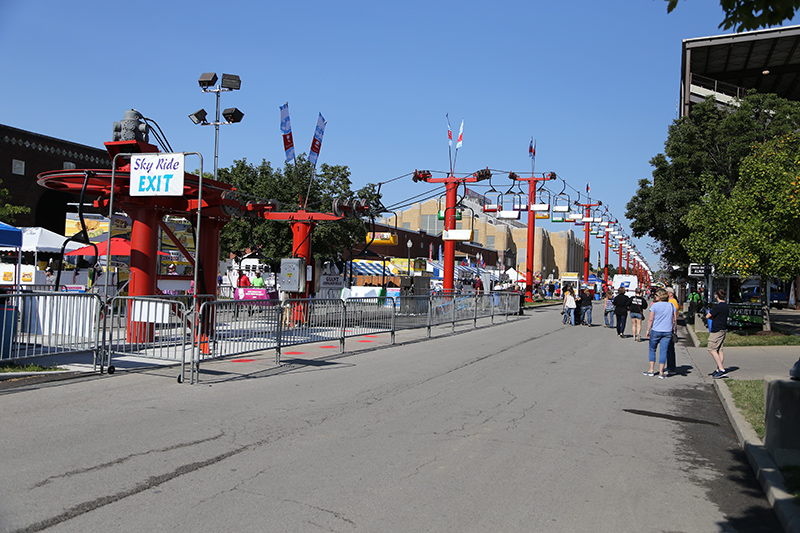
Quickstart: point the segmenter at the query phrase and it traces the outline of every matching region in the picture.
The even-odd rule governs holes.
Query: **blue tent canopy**
[[[19,228],[0,222],[0,246],[9,247],[22,247],[22,232]]]

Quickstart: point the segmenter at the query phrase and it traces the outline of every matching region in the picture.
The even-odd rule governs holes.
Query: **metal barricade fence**
[[[279,339],[278,354],[280,353],[280,347],[316,342],[333,341],[339,341],[341,351],[344,345],[344,339],[343,335],[345,318],[345,303],[340,299],[289,299],[282,302],[281,311],[281,323]]]
[[[395,312],[395,303],[393,298],[385,297],[365,297],[363,298],[349,298],[345,300],[344,305],[346,315],[343,336],[350,337],[385,332],[392,332]]]
[[[403,296],[395,298],[395,330],[420,328],[429,326],[429,314],[431,307],[431,299],[427,296]]]
[[[184,302],[177,299],[154,297],[120,297],[110,299],[102,326],[103,349],[106,355],[109,374],[115,370],[111,359],[116,356],[131,356],[184,363],[190,359],[193,345],[192,333],[194,332],[193,321],[194,314],[188,311]]]
[[[199,361],[272,348],[277,347],[277,331],[280,325],[281,308],[275,300],[220,300],[203,302],[199,310],[199,330],[194,338],[198,339],[195,360]]]
[[[110,374],[114,371],[113,357],[129,356],[181,363],[179,381],[183,381],[186,363],[191,362],[192,383],[201,361],[274,348],[276,352],[276,365],[280,363],[281,347],[318,342],[338,341],[343,353],[345,338],[385,332],[392,333],[392,344],[397,330],[427,327],[429,337],[432,326],[461,322],[490,316],[518,314],[520,301],[518,294],[501,293],[461,296],[451,294],[420,297],[327,299],[251,300],[214,300],[212,295],[155,296],[146,298],[117,296],[104,305],[98,294],[48,292],[0,295],[0,361],[73,352],[91,352],[101,372],[106,365]]]
[[[79,352],[91,352],[97,365],[98,345],[98,324],[102,306],[98,295],[79,293],[49,293],[28,293],[5,295],[0,296],[0,360],[4,361],[59,354]]]

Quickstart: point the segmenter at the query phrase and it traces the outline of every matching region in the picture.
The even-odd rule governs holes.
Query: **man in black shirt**
[[[727,331],[727,322],[729,311],[729,306],[725,301],[726,291],[720,288],[715,295],[717,302],[711,310],[707,313],[706,318],[711,320],[709,329],[708,350],[716,362],[717,368],[712,374],[713,378],[718,379],[727,375],[724,365],[724,355],[722,347]]]
[[[613,300],[617,322],[617,331],[619,337],[624,337],[624,333],[625,329],[627,316],[630,305],[630,299],[626,294],[626,288],[622,286],[618,288],[618,295]]]

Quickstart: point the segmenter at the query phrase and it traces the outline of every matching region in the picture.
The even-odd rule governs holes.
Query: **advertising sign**
[[[157,154],[136,154],[131,156],[130,187],[130,196],[183,196],[184,190],[184,153],[159,153]]]

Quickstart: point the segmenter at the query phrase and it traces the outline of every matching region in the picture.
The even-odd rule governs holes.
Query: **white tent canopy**
[[[41,227],[22,227],[22,242],[21,251],[26,252],[51,253],[60,253],[62,244],[67,238]],[[64,251],[70,251],[81,247],[85,245],[72,241],[68,245]],[[1,247],[0,250],[4,251],[17,250],[17,248],[7,247]]]

